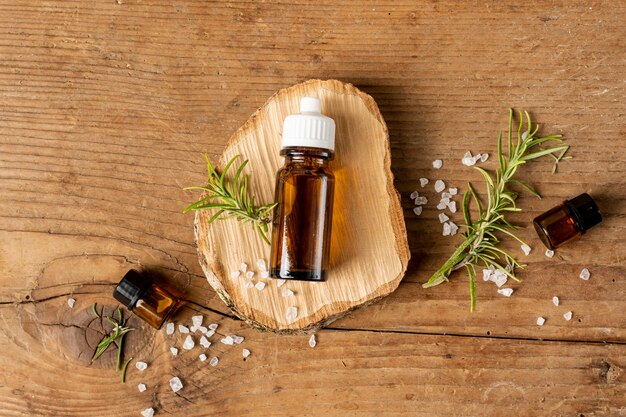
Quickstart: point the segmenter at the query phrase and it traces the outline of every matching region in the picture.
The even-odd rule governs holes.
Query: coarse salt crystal
[[[481,162],[486,162],[488,160],[489,156],[487,153],[483,153],[485,154],[482,154],[480,160],[481,158]]]
[[[286,279],[277,279],[276,283],[277,287],[280,287],[286,283]]]
[[[492,276],[493,271],[489,269],[484,269],[482,270],[483,274],[483,280],[485,281],[489,281],[491,278],[491,274]]]
[[[210,365],[214,367],[219,363],[219,359],[216,357],[212,357],[210,361]]]
[[[183,385],[179,377],[174,377],[170,379],[169,383],[171,388],[173,392],[177,392],[183,388]]]
[[[447,198],[448,200],[449,201],[452,197],[452,195],[448,192],[442,192],[441,195],[442,198]]]
[[[135,367],[140,371],[145,371],[143,370],[147,369],[148,365],[147,363],[141,361],[137,361]]]
[[[528,136],[529,132],[527,131],[526,131],[522,133],[521,138],[523,142]]]
[[[454,222],[450,221],[449,223],[448,221],[450,228],[450,234],[451,236],[456,234],[457,233],[459,228],[458,227]]]
[[[441,213],[438,215],[440,223],[444,223],[449,220],[449,218],[445,213]]]
[[[294,321],[297,317],[298,312],[298,308],[293,306],[288,307],[288,308],[286,312],[286,316],[285,316],[287,321],[290,322]]]
[[[294,296],[294,292],[291,289],[285,288],[282,291],[282,296],[285,297],[289,297]]]
[[[182,347],[187,350],[191,350],[195,345],[195,343],[191,335],[188,335],[185,339],[184,343],[183,343]]]
[[[205,335],[207,338],[213,336],[215,334],[215,330],[208,330],[205,334]]]
[[[207,357],[204,353],[199,355],[199,360],[202,362],[206,361]]]
[[[172,322],[168,322],[166,325],[166,333],[167,335],[171,335],[174,333],[175,329],[175,324]]]
[[[503,273],[501,274],[494,275],[493,281],[499,288],[506,284],[508,277],[506,274]]]
[[[418,191],[414,191],[410,194],[410,198],[413,200],[415,199],[419,196],[419,192]]]
[[[201,315],[191,316],[193,326],[191,327],[197,328],[202,325],[203,320],[203,316]]]
[[[554,296],[552,299],[552,301],[555,306],[559,306],[559,298],[558,296]]]
[[[243,336],[233,335],[232,337],[235,344],[241,344],[245,340]]]
[[[446,222],[446,223],[443,224],[443,228],[442,235],[445,236],[449,236],[451,232],[450,224]]]
[[[200,333],[205,334],[206,334],[208,330],[207,328],[203,326],[200,326],[196,328],[195,327],[194,331],[200,331]]]
[[[71,308],[73,308],[76,302],[77,301],[73,298],[68,298],[67,301],[68,306]]]
[[[440,199],[440,203],[444,203],[447,206],[450,202],[451,201],[449,197],[443,197]]]
[[[587,268],[583,268],[580,273],[579,276],[581,279],[585,280],[589,280],[590,276],[590,272]]]
[[[429,182],[430,181],[426,178],[421,178],[419,179],[420,185],[422,188],[426,186]]]
[[[249,349],[244,348],[242,351],[242,355],[244,359],[249,357],[251,353]]]
[[[572,311],[565,312],[563,316],[566,321],[570,321],[571,320],[573,315]]]
[[[265,271],[267,270],[266,263],[264,259],[259,258],[256,263],[256,264],[260,271]]]
[[[178,328],[179,332],[185,334],[189,333],[190,331],[188,327],[183,325],[180,325],[179,323]]]
[[[475,161],[470,151],[467,151],[464,155],[461,161],[462,161],[463,165],[467,166],[471,166],[475,164]]]
[[[270,275],[268,271],[261,271],[260,276],[265,279],[269,278]]]
[[[254,275],[254,271],[248,271],[245,273],[245,277],[248,279],[252,279]]]
[[[199,344],[205,348],[208,348],[211,344],[211,343],[205,336],[201,336],[201,337],[199,340]]]
[[[474,163],[476,163],[482,159],[482,154],[478,153],[480,154],[478,154],[473,157],[474,161]]]
[[[553,250],[547,249],[545,253],[545,256],[549,258],[552,258],[554,256],[555,252]]]
[[[316,345],[316,339],[315,334],[312,334],[310,338],[309,339],[308,343],[311,348],[314,348]]]
[[[514,290],[511,288],[504,288],[502,289],[498,289],[497,292],[502,295],[508,297],[509,297],[513,294]]]
[[[446,188],[445,185],[444,181],[440,180],[437,180],[435,183],[434,188],[436,192],[441,192]]]
[[[456,188],[449,188],[449,194],[453,196],[453,195],[457,195],[458,191],[458,189]]]
[[[426,197],[422,196],[418,196],[414,201],[415,205],[419,205],[418,206],[427,204],[428,203],[428,199]]]
[[[230,277],[233,279],[235,279],[239,277],[241,273],[240,271],[233,271],[230,273]]]
[[[254,282],[250,281],[248,281],[247,283],[246,281],[245,287],[246,289],[250,289],[254,288]]]
[[[531,247],[525,244],[523,244],[522,246],[521,244],[521,249],[527,257],[529,255],[531,251]]]
[[[260,291],[261,291],[265,288],[266,284],[263,282],[260,281],[255,284],[255,288]]]
[[[227,345],[233,345],[234,343],[233,337],[231,336],[226,336],[220,340],[221,343]]]
[[[147,388],[145,384],[141,383],[137,385],[138,391],[141,392],[147,391],[146,390]]]
[[[240,268],[241,271],[245,273],[246,272],[248,267],[246,263],[244,262],[245,263],[241,263]]]
[[[143,409],[145,410],[141,411],[141,415],[144,417],[153,417],[155,412],[153,408],[151,407],[152,408]],[[120,4],[119,2],[118,4]]]
[[[440,201],[437,206],[436,208],[439,210],[444,210],[447,206],[447,204],[443,202]]]
[[[418,207],[414,207],[413,209],[414,215],[415,213],[418,217],[419,216],[421,215],[423,210],[422,206],[416,206]]]
[[[456,213],[457,210],[456,203],[455,201],[450,201],[450,203],[448,203],[448,208],[452,213]]]
[[[546,320],[544,317],[538,317],[536,321],[536,324],[539,326],[543,326]]]
[[[217,329],[219,325],[215,323],[210,323],[208,327],[209,329],[214,331],[217,330]]]
[[[441,168],[443,164],[442,160],[436,159],[438,160],[433,161],[432,165],[435,169],[439,169]]]
[[[178,354],[178,349],[175,347],[170,347],[170,351],[173,356],[176,357]]]

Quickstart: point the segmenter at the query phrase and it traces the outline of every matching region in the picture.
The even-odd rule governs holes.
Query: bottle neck
[[[333,151],[327,149],[307,147],[287,147],[280,150],[280,155],[285,157],[287,162],[291,162],[302,163],[321,166],[327,166],[330,160],[334,158]]]

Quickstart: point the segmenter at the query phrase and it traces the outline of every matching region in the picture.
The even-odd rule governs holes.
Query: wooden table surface
[[[625,1],[480,2],[418,1],[220,2],[108,0],[104,1],[0,1],[0,389],[0,416],[135,416],[151,405],[159,415],[192,416],[626,416],[626,178],[626,101],[626,5]],[[233,318],[202,276],[193,240],[193,215],[182,215],[182,208],[196,197],[180,188],[204,181],[203,151],[216,161],[230,136],[276,90],[310,78],[337,79],[352,83],[375,98],[389,126],[395,184],[401,194],[412,257],[407,275],[394,294],[319,331],[317,347],[310,349],[307,336],[279,336],[255,331]],[[563,132],[574,158],[561,164],[557,175],[552,176],[548,159],[523,166],[521,176],[534,183],[545,198],[522,197],[521,234],[535,250],[527,257],[511,245],[528,265],[511,299],[498,295],[493,284],[479,282],[477,312],[469,314],[467,277],[458,273],[449,284],[425,291],[421,286],[461,239],[442,236],[431,182],[440,178],[464,191],[468,178],[481,188],[479,175],[459,162],[465,151],[494,153],[498,131],[507,125],[507,108],[528,109],[546,132]],[[207,354],[221,358],[216,368],[198,360],[199,348],[172,358],[168,347],[182,344],[182,337],[153,331],[133,318],[125,354],[150,363],[143,373],[130,366],[127,384],[122,384],[111,352],[92,365],[89,360],[100,335],[90,309],[94,301],[110,310],[117,305],[109,294],[123,270],[141,266],[165,280],[189,302],[176,319],[185,324],[197,313],[220,325],[217,333],[244,335],[243,346],[225,346],[215,339]],[[579,241],[566,246],[549,260],[529,225],[533,216],[583,191],[595,196],[606,219]],[[426,195],[431,201],[420,218],[413,214],[409,194],[418,187],[420,176],[432,179]],[[175,395],[167,382],[176,374],[186,386]],[[577,278],[583,266],[591,270],[589,282]],[[538,315],[548,318],[543,328],[534,324]],[[561,315],[570,309],[575,317],[567,323]],[[434,159],[443,159],[443,169],[432,169]],[[562,298],[559,308],[551,304],[554,294]],[[78,300],[71,310],[66,303],[69,296]],[[143,394],[135,387],[141,381],[148,386]],[[243,361],[241,347],[253,353]],[[354,190],[368,198],[367,190]]]

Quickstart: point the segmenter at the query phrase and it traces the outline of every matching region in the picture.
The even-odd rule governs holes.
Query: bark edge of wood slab
[[[279,289],[275,279],[262,279],[256,264],[258,259],[264,259],[269,268],[269,245],[265,244],[250,225],[243,225],[232,219],[218,220],[209,225],[210,211],[196,211],[194,230],[200,264],[210,284],[235,315],[257,329],[284,334],[299,334],[313,332],[356,309],[374,302],[394,292],[405,273],[410,255],[399,194],[394,187],[387,127],[373,98],[349,84],[334,80],[310,80],[278,91],[233,134],[218,164],[220,169],[235,155],[241,155],[240,161],[250,160],[245,172],[250,174],[249,189],[261,204],[273,201],[275,173],[283,164],[279,154],[283,119],[289,114],[298,113],[300,97],[315,96],[322,100],[322,113],[333,118],[337,125],[335,160],[331,164],[336,177],[335,204],[333,215],[330,264],[326,283],[288,281]],[[242,262],[248,264],[248,271],[255,271],[253,282],[266,282],[265,289],[245,288],[246,280],[243,273],[236,279],[231,278],[231,271],[239,269]],[[289,306],[298,307],[296,321],[287,322],[286,311]],[[290,288],[296,295],[283,298],[281,290]]]

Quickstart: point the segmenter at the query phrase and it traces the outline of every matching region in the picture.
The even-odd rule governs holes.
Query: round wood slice
[[[388,295],[396,289],[406,270],[410,255],[398,192],[394,189],[387,128],[374,100],[353,86],[336,80],[312,80],[278,91],[232,136],[219,162],[220,168],[236,154],[249,161],[246,171],[250,176],[250,189],[259,204],[273,202],[276,171],[284,164],[279,154],[283,121],[287,115],[298,112],[300,99],[304,96],[320,97],[322,104],[322,112],[335,120],[337,128],[336,139],[336,157],[331,163],[336,179],[332,231],[330,265],[326,282],[315,283],[289,280],[279,289],[276,279],[262,278],[256,260],[263,259],[268,265],[270,248],[249,225],[228,219],[207,223],[213,211],[198,211],[195,220],[195,236],[201,265],[209,282],[229,308],[239,317],[254,327],[279,333],[295,334],[314,331],[355,309]],[[230,272],[240,270],[241,263],[246,263],[249,271],[254,271],[253,282],[265,281],[265,289],[246,288],[247,280],[243,273],[233,280]],[[298,307],[296,320],[288,321],[285,314],[289,306]],[[296,294],[286,298],[280,293],[287,287]]]

